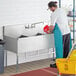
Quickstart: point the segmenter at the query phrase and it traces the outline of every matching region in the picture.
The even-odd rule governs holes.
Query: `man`
[[[48,28],[51,29],[47,32],[50,33],[53,31],[54,33],[55,46],[56,52],[56,58],[66,58],[67,57],[70,50],[70,48],[71,44],[70,46],[71,41],[69,40],[71,40],[70,37],[70,29],[68,25],[68,19],[66,14],[64,10],[60,8],[57,7],[57,2],[52,1],[48,3],[48,8],[49,6],[50,11],[52,11],[51,18],[51,26]],[[55,65],[55,64],[54,63],[54,65]]]

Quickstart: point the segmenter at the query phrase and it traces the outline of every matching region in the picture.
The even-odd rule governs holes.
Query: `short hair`
[[[48,3],[48,7],[51,7],[49,8],[53,7],[57,7],[56,3],[57,4],[56,0],[55,2],[53,1],[52,1]]]

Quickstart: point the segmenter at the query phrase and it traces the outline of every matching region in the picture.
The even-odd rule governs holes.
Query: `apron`
[[[56,59],[59,58],[63,58],[63,37],[61,32],[58,26],[58,24],[55,24],[55,27],[53,31],[54,33],[54,37],[55,45],[56,55]],[[71,36],[70,34],[70,50],[72,46]]]

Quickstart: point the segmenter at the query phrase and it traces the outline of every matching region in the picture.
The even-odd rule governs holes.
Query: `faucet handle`
[[[35,28],[35,24],[31,24],[31,28]]]

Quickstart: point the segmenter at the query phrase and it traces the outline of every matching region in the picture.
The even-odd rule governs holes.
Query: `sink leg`
[[[53,47],[53,61],[55,61],[54,55],[55,53],[54,54],[55,50]]]
[[[16,72],[18,72],[18,52],[16,55],[17,60],[16,58]]]
[[[7,50],[5,51],[6,55],[5,54],[6,57],[6,68],[7,66]]]

